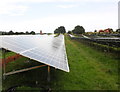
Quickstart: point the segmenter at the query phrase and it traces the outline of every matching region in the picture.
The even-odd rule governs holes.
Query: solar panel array
[[[69,68],[68,63],[66,52],[64,40],[64,35],[60,35],[57,37],[44,35],[15,35],[13,36],[0,36],[0,42],[3,44],[0,44],[0,47],[7,49],[22,55],[29,58],[40,62],[54,67],[64,71],[69,72]]]

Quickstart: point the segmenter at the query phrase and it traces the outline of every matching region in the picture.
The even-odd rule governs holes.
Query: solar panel
[[[2,47],[6,49],[10,50],[17,53],[29,58],[37,61],[51,66],[67,72],[69,72],[69,68],[68,63],[66,52],[64,40],[64,35],[60,35],[57,37],[44,35],[16,35],[12,36],[0,36],[0,42],[2,42],[2,44],[0,44],[0,47]]]

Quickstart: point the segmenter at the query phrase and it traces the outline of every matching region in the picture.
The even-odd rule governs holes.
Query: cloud
[[[63,8],[73,8],[79,6],[77,5],[59,5],[56,7]]]
[[[43,30],[43,32],[53,32],[57,27],[61,26],[65,26],[66,30],[69,31],[67,30],[72,30],[76,25],[80,25],[84,27],[86,31],[94,31],[96,28],[96,30],[110,28],[117,29],[117,16],[116,14],[108,13],[90,13],[92,14],[86,13],[87,14],[83,13],[85,14],[66,14],[55,16],[51,16],[37,19],[26,21],[27,20],[20,22],[16,23],[15,21],[15,23],[13,22],[9,23],[8,21],[7,25],[5,22],[1,24],[0,28],[1,26],[0,30],[1,28],[5,28],[2,30],[6,30],[10,31],[8,30],[19,31],[30,31],[34,30],[35,32],[39,32],[39,30]]]
[[[29,2],[27,3],[32,2],[118,2],[118,0],[4,0],[0,1],[0,3],[17,3],[24,2],[22,3],[27,2]]]
[[[117,28],[117,17],[116,10],[117,5],[113,11],[113,6],[112,8],[110,4],[109,8],[103,10],[97,12],[95,11],[90,11],[89,14],[87,10],[87,12],[77,12],[80,14],[62,14],[60,15],[54,14],[54,16],[51,15],[51,16],[42,18],[35,18],[32,20],[30,19],[29,21],[27,20],[20,21],[16,22],[13,18],[13,21],[3,20],[5,21],[0,21],[0,30],[4,30],[9,31],[9,30],[18,31],[30,31],[35,30],[33,31],[39,32],[39,30],[43,30],[43,32],[52,32],[59,26],[65,26],[67,30],[72,30],[76,25],[80,25],[84,27],[86,30],[87,31],[94,31],[95,29],[99,30],[100,29],[104,29],[110,27],[115,29],[116,28]],[[79,1],[79,3],[84,1],[87,2],[112,2],[113,0],[93,0],[2,0],[0,3],[0,14],[6,14],[12,16],[21,16],[25,14],[29,8],[30,6],[25,5],[26,3],[47,2],[75,2]],[[61,3],[63,4],[57,6],[57,7],[64,8],[71,8],[76,7],[78,6],[70,3],[71,4],[64,3],[66,4]],[[19,2],[25,2],[24,4]],[[34,15],[33,17],[35,17]]]
[[[9,5],[6,7],[0,8],[0,14],[6,14],[12,16],[19,16],[24,15],[25,11],[26,12],[28,8],[27,6],[17,5],[19,6],[13,5]]]
[[[85,2],[99,2],[97,3],[102,2],[116,2],[117,1],[118,3],[118,0],[1,0],[0,3],[0,14],[5,14],[13,16],[20,16],[25,14],[26,11],[27,13],[27,11],[29,7],[30,6],[28,6],[24,4],[23,6],[23,3],[35,3],[50,2],[80,2],[78,3]],[[56,7],[65,8],[72,8],[77,6],[75,5],[59,5]]]
[[[120,2],[119,0],[118,7],[118,28],[120,28]]]
[[[18,1],[31,2],[116,2],[117,1],[118,3],[118,0],[18,0]],[[14,1],[16,0],[12,0]]]
[[[28,7],[28,6],[23,5],[15,3],[14,1],[13,3],[13,0],[12,1],[11,3],[10,0],[8,2],[7,0],[3,1],[5,0],[1,1],[0,6],[0,15],[3,14],[9,15],[12,16],[18,16],[25,15],[23,14],[27,11]],[[17,1],[18,0],[16,0],[16,1]]]

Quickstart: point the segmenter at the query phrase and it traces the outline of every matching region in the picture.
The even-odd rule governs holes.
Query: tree
[[[8,33],[8,35],[13,35],[14,33],[11,29]]]
[[[113,33],[113,29],[112,28],[108,28],[109,32],[109,33]]]
[[[69,31],[68,30],[68,34],[71,34],[73,32]]]
[[[18,35],[18,32],[13,33],[16,35]]]
[[[59,33],[58,27],[56,30],[55,28],[54,34]]]
[[[8,35],[8,32],[0,31],[0,35]]]
[[[58,27],[57,29],[55,29],[54,33],[62,33],[62,34],[66,33],[66,30],[64,26],[62,26]]]
[[[98,30],[93,31],[96,33],[97,31]]]
[[[28,30],[27,32],[26,30],[25,34],[29,34]]]
[[[34,35],[36,33],[33,31],[31,31],[30,34]]]
[[[66,33],[65,27],[63,26],[61,26],[57,29],[61,32],[59,33],[64,33],[62,34]]]
[[[78,25],[71,31],[75,34],[81,34],[85,33],[85,29],[81,26]]]
[[[119,33],[120,33],[120,29],[117,29],[116,32]]]
[[[21,33],[21,35],[26,33],[22,32],[19,32],[20,35]]]

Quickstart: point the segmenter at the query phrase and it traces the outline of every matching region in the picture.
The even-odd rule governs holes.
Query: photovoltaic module
[[[21,55],[37,61],[51,66],[64,71],[69,72],[69,68],[68,63],[66,52],[64,39],[64,35],[59,35],[58,37],[54,37],[52,34],[51,36],[45,35],[13,35],[9,36],[0,36],[0,47],[4,48],[8,50],[12,51]]]

